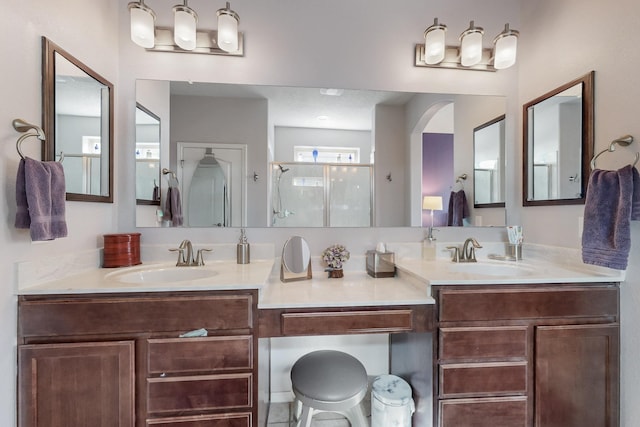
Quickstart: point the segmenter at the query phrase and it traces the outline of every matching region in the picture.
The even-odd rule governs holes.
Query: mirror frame
[[[108,195],[104,196],[78,193],[66,193],[66,200],[75,201],[113,203],[114,187],[113,183],[114,145],[114,86],[107,80],[50,40],[43,36],[42,41],[42,101],[43,105],[42,114],[43,129],[47,137],[43,145],[42,158],[46,161],[55,161],[55,77],[56,73],[55,64],[55,54],[60,55],[91,77],[103,85],[109,88],[109,116],[108,161]]]
[[[561,205],[584,204],[590,172],[590,162],[593,156],[594,150],[594,81],[595,71],[591,71],[583,76],[569,82],[523,105],[523,146],[522,183],[523,206],[542,206]],[[529,128],[528,109],[532,106],[556,95],[578,84],[582,84],[582,120],[581,193],[582,197],[571,199],[560,199],[528,200],[529,174]]]
[[[159,139],[161,138],[162,126],[160,117],[138,102],[136,102],[136,114],[138,109],[142,111],[158,121],[159,133]],[[157,200],[145,199],[138,199],[136,193],[136,205],[148,205],[161,206],[161,199]],[[160,159],[158,161],[158,190],[160,195],[162,191],[162,180],[160,164],[161,164]],[[136,162],[136,183],[138,175],[137,176],[138,166]],[[136,135],[136,143],[137,141],[137,133]],[[136,125],[137,128],[137,122]]]

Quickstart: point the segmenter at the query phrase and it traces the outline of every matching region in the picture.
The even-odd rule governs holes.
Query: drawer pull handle
[[[199,337],[206,337],[208,334],[207,330],[203,328],[198,329],[190,331],[179,335],[180,338]]]

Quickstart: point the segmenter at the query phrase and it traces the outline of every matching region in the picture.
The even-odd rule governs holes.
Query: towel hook
[[[595,163],[597,158],[601,155],[607,152],[615,152],[615,144],[622,146],[628,146],[634,141],[634,137],[630,135],[626,135],[612,141],[609,146],[609,147],[601,151],[592,158],[590,165],[592,170],[595,169]],[[635,156],[635,160],[632,165],[634,168],[640,159],[640,153],[636,152]]]

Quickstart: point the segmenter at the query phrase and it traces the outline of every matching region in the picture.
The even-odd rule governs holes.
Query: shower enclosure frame
[[[369,168],[369,225],[364,227],[373,227],[375,223],[375,170],[373,164],[355,163],[325,163],[303,162],[271,162],[269,170],[270,172],[269,181],[273,186],[274,178],[274,174],[278,168],[285,168],[293,166],[322,166],[323,170],[323,225],[320,227],[332,227],[330,211],[331,193],[331,167],[348,167]],[[273,228],[273,218],[275,214],[273,207],[273,193],[276,188],[270,188],[271,197],[270,208],[270,223]]]

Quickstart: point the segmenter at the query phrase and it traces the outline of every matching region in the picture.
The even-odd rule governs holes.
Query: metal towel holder
[[[21,149],[21,145],[24,140],[30,137],[36,137],[41,141],[45,141],[46,137],[44,132],[39,126],[29,123],[22,119],[14,119],[12,123],[15,130],[25,134],[19,137],[16,143],[16,148],[19,155],[22,159],[26,159]],[[60,162],[62,162],[64,158],[63,151],[60,154]],[[28,132],[32,130],[36,132]]]
[[[634,137],[630,135],[626,135],[612,141],[608,148],[601,151],[592,158],[590,165],[592,170],[596,169],[595,163],[597,158],[604,153],[609,152],[614,152],[616,144],[623,146],[628,146],[634,141]],[[634,168],[640,159],[640,152],[635,152],[635,160],[632,165]]]

